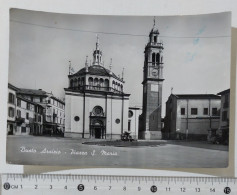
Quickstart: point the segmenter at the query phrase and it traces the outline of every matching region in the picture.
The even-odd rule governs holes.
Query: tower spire
[[[69,61],[69,75],[71,75],[71,61]]]
[[[110,63],[109,68],[111,72],[112,66],[112,58],[110,59]]]
[[[156,19],[154,15],[153,22],[153,28],[154,28],[156,24]]]
[[[123,66],[122,75],[122,81],[124,78],[124,70],[125,68]]]
[[[85,64],[86,72],[88,72],[88,65],[89,67],[88,60],[88,56],[86,56],[86,60]]]
[[[99,37],[97,33],[96,36],[97,40],[96,43],[96,50],[99,50]]]
[[[112,69],[111,71],[112,67],[112,58],[110,60],[110,64],[109,66],[110,72],[108,73],[112,75]]]
[[[96,48],[93,53],[93,64],[91,65],[100,65],[101,67],[102,63],[102,52],[99,47],[99,37],[96,33]]]

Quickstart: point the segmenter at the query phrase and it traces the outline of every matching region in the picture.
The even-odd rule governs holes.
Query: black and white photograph
[[[93,167],[158,169],[163,168],[228,168],[229,157],[230,79],[231,28],[231,14],[227,12],[212,14],[177,16],[147,16],[86,15],[53,13],[16,9],[10,9],[10,43],[9,54],[7,126],[6,132],[7,140],[6,160],[8,164]]]

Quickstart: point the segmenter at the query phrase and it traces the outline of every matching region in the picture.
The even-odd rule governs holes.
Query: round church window
[[[79,116],[75,116],[74,119],[77,123],[80,119]]]
[[[118,125],[120,123],[120,119],[117,118],[115,121]]]
[[[133,113],[130,109],[128,115],[129,117],[130,119],[133,115]]]
[[[96,106],[95,108],[94,106],[93,113],[94,115],[99,116],[97,115],[102,115],[103,113],[103,108],[100,106]]]

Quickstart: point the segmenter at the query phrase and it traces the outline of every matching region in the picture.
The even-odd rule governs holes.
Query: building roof
[[[54,96],[51,96],[51,98],[65,105],[65,102],[62,100]]]
[[[141,110],[141,108],[137,107],[129,107],[129,109],[134,110]]]
[[[176,97],[178,99],[220,99],[221,97],[217,95],[213,94],[170,94]]]
[[[32,102],[32,101],[25,98],[21,96],[17,96],[17,99],[20,99],[31,104],[43,107],[41,104],[34,102]]]
[[[9,83],[8,84],[8,88],[12,89],[13,90],[18,91],[20,89],[18,88],[13,85]]]
[[[30,89],[20,88],[18,92],[19,94],[23,94],[37,96],[47,96],[48,93],[47,92],[40,89]]]
[[[78,76],[87,74],[94,75],[105,76],[112,77],[122,82],[125,82],[122,79],[117,76],[112,72],[104,67],[99,65],[92,65],[94,66],[89,66],[88,68],[88,72],[86,71],[86,67],[85,67],[81,69],[76,73],[71,75],[69,75],[69,77]]]
[[[223,95],[229,93],[230,93],[230,89],[226,89],[226,90],[219,92],[218,95]]]
[[[151,29],[150,34],[159,34],[159,31],[157,27],[155,26]]]
[[[18,88],[9,83],[8,82],[8,87],[17,91],[18,97],[22,98],[21,99],[29,102],[35,104],[35,102],[30,101],[20,95],[38,96],[45,97],[49,96],[51,98],[65,105],[65,102],[62,100],[54,96],[53,95],[53,94],[47,92],[41,89],[30,89],[22,88]],[[42,106],[41,103],[40,105]]]

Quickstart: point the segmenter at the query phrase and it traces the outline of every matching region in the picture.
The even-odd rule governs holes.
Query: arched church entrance
[[[99,120],[95,120],[94,119],[93,124],[94,122],[92,131],[92,136],[97,139],[103,139],[104,135],[104,133],[103,122]]]
[[[90,136],[91,138],[100,139],[106,139],[106,127],[105,123],[106,119],[105,114],[102,107],[100,106],[95,106],[90,114]]]

